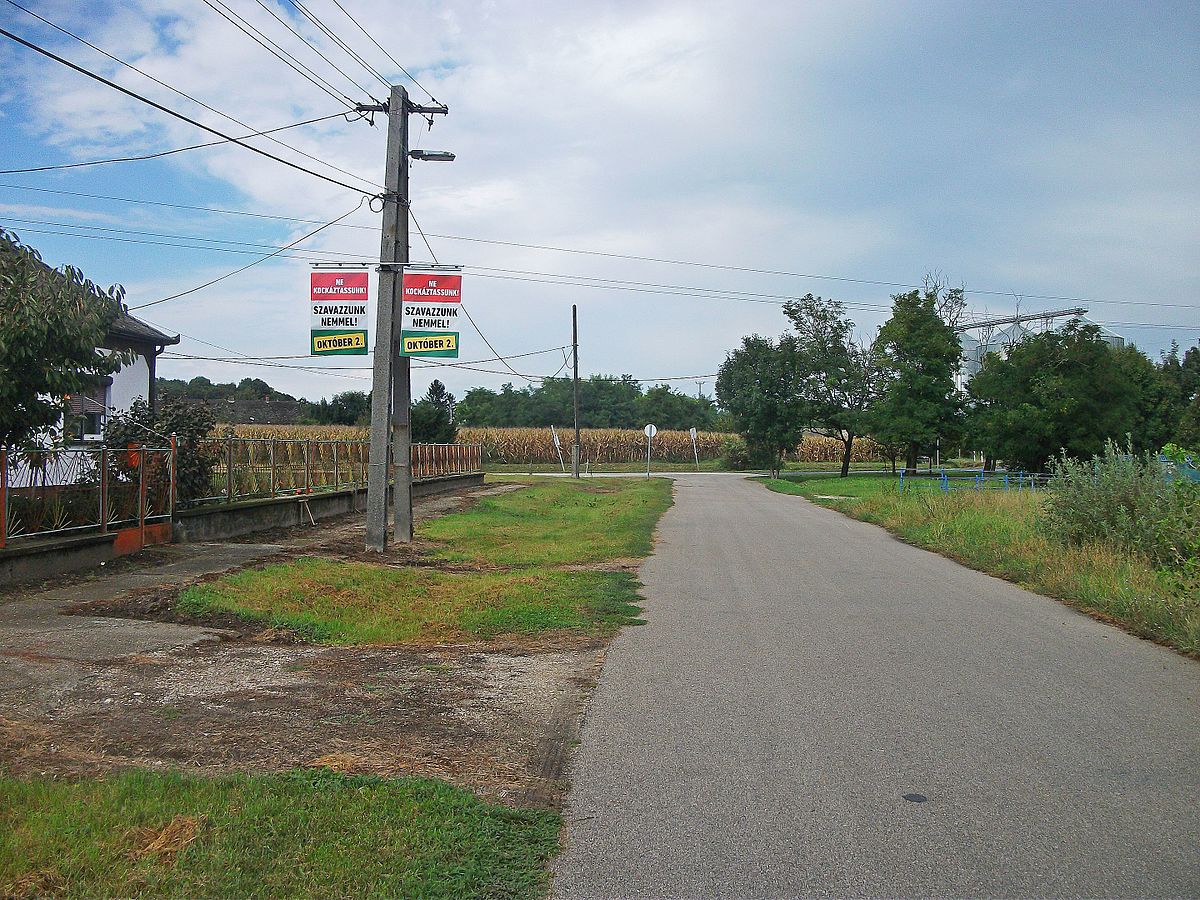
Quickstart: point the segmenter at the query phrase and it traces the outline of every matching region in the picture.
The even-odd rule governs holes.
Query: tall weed
[[[1142,554],[1155,563],[1182,572],[1194,567],[1200,555],[1200,484],[1171,479],[1163,463],[1153,454],[1137,455],[1109,440],[1103,454],[1085,462],[1063,455],[1052,463],[1053,477],[1049,483],[1045,507],[1045,526],[1053,534],[1073,544],[1095,541],[1110,543]]]

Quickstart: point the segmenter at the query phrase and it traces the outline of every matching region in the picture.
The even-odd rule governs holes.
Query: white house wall
[[[150,372],[149,365],[145,356],[139,354],[131,363],[112,375],[113,381],[109,391],[108,404],[112,412],[127,412],[135,399],[139,398],[149,401]]]

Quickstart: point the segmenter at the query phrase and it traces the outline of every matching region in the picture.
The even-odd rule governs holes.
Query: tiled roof
[[[131,315],[127,312],[123,312],[113,323],[109,329],[109,336],[140,342],[145,342],[163,346],[178,344],[180,340],[180,336],[167,334]]]

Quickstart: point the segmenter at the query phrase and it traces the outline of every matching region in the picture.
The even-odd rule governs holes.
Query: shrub
[[[721,447],[723,468],[734,471],[743,471],[750,467],[750,457],[744,439],[739,436],[729,436],[723,441]]]
[[[1177,479],[1154,454],[1137,455],[1109,440],[1103,454],[1086,463],[1063,454],[1053,464],[1046,506],[1046,527],[1072,543],[1095,541],[1108,542],[1139,552],[1158,564],[1183,572],[1200,556],[1200,484]]]
[[[177,442],[177,460],[176,482],[179,499],[185,503],[194,498],[206,496],[210,488],[211,472],[217,461],[207,448],[205,439],[215,426],[214,415],[206,405],[182,400],[162,400],[156,412],[141,398],[135,400],[127,412],[110,417],[105,429],[106,443],[114,447],[137,445],[168,447],[170,434],[175,434]]]

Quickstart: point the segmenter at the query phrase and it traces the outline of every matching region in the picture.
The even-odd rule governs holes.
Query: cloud
[[[949,8],[920,13],[892,4],[657,2],[559,3],[415,2],[399,16],[391,0],[356,0],[342,4],[451,111],[429,130],[414,116],[413,144],[458,153],[454,165],[413,164],[412,208],[427,232],[767,269],[910,282],[936,267],[971,287],[1195,299],[1197,144],[1194,76],[1139,108],[1094,79],[1088,33],[1043,30],[1046,42],[1028,47],[1021,17],[1005,13],[985,22]],[[468,279],[465,296],[475,318],[498,349],[518,353],[565,343],[572,302],[581,308],[584,371],[650,376],[711,373],[744,333],[778,334],[785,324],[775,305],[507,280],[492,271]],[[339,105],[205,6],[186,0],[138,0],[121,4],[52,3],[38,9],[120,57],[259,129],[335,112]],[[156,150],[205,140],[199,131],[45,61],[4,51],[11,78],[0,111],[43,157],[80,159],[103,152]],[[148,172],[138,194],[327,222],[354,207],[359,195],[234,147],[217,147],[169,157],[160,167],[72,175],[85,191],[129,171]],[[250,354],[291,356],[307,347],[307,263],[275,260],[198,293],[145,311],[153,321]],[[673,285],[793,295],[811,292],[886,306],[889,287],[564,254],[430,237],[442,262]],[[358,179],[259,139],[257,145],[372,192],[383,177],[386,116],[374,125],[340,119],[281,133],[279,138]],[[253,256],[114,247],[104,272],[128,285],[133,304],[184,290],[253,260]],[[127,227],[283,245],[315,227],[122,206]],[[42,27],[25,33],[160,102],[234,134],[242,128]],[[347,378],[182,361],[163,364],[166,374],[254,375],[310,397],[362,385]],[[354,99],[367,98],[256,4],[230,6]],[[370,231],[330,227],[304,246],[354,257],[379,253],[379,237]],[[284,3],[273,8],[378,98],[385,89]],[[314,0],[308,7],[389,76],[399,75],[333,3]],[[440,372],[453,391],[517,377]],[[559,363],[547,355],[515,367],[547,375]],[[489,356],[482,340],[467,334],[464,356]],[[886,313],[859,310],[860,328],[870,331]],[[957,31],[971,34],[971,48],[938,42]],[[348,222],[376,226],[379,217],[363,207]],[[414,258],[429,256],[414,232]],[[196,356],[222,352],[184,344]],[[1074,60],[1056,73],[1053,59]]]

